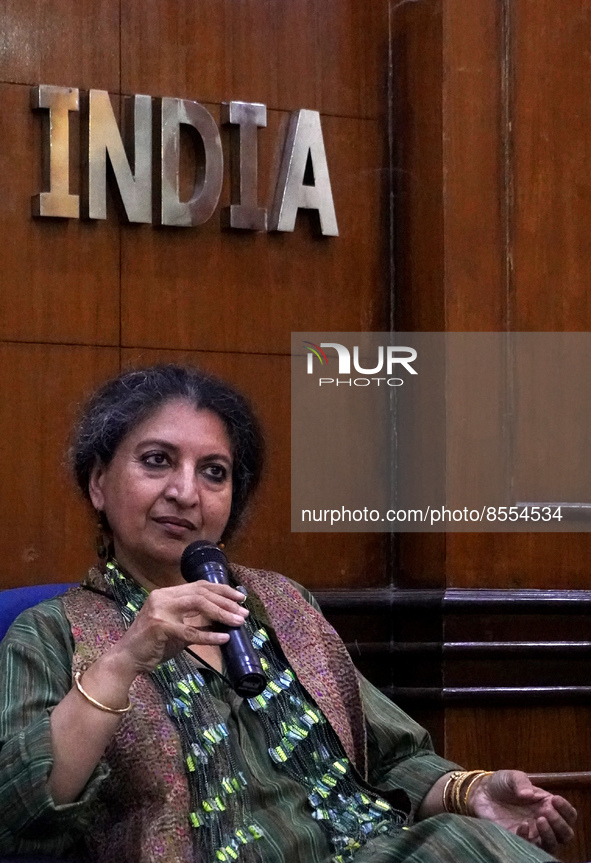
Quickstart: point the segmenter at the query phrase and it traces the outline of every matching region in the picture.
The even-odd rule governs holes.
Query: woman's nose
[[[175,501],[181,505],[187,507],[194,506],[198,500],[198,479],[193,466],[187,466],[176,471],[171,475],[165,493],[166,498]]]

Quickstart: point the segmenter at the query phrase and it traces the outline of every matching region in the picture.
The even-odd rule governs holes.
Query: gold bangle
[[[78,690],[87,701],[97,708],[105,712],[119,715],[128,713],[132,708],[132,703],[130,698],[128,696],[128,703],[126,707],[122,708],[113,708],[105,705],[96,700],[86,692],[82,685],[80,680],[81,676],[81,672],[77,671],[74,676],[75,683]]]
[[[458,779],[463,775],[463,771],[453,771],[447,780],[443,790],[443,806],[446,812],[451,813],[453,812],[452,806],[450,798],[453,793],[455,785]]]
[[[462,785],[468,774],[467,772],[462,772],[453,787],[451,805],[453,814],[463,814],[461,806],[461,791]]]
[[[490,775],[490,771],[476,770],[470,771],[455,771],[451,773],[443,789],[443,808],[448,813],[468,816],[470,813],[468,798],[473,785],[485,775]]]
[[[464,814],[468,816],[474,814],[470,811],[469,800],[469,795],[475,784],[479,782],[484,776],[491,775],[493,771],[478,771],[477,774],[472,777],[467,786],[464,795],[463,804],[464,810]]]
[[[456,813],[466,816],[468,813],[466,806],[467,792],[463,792],[467,782],[468,790],[476,777],[480,775],[483,772],[479,770],[473,770],[471,771],[466,771],[458,783],[457,796],[457,804]]]

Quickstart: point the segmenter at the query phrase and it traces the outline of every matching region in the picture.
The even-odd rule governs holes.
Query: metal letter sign
[[[111,166],[123,218],[130,222],[187,227],[200,225],[209,220],[217,208],[223,185],[224,163],[220,134],[213,116],[198,102],[172,98],[154,99],[146,95],[123,97],[123,117],[121,131],[108,92],[91,89],[82,99],[80,142],[83,217],[93,219],[107,219],[107,158]],[[267,110],[264,104],[233,101],[221,105],[221,123],[230,126],[230,206],[221,210],[224,227],[253,231],[293,231],[299,208],[317,210],[322,235],[339,236],[319,112],[302,109],[291,114],[271,214],[258,201],[258,130],[267,126]],[[80,111],[79,89],[41,85],[32,89],[32,108],[48,112],[43,134],[43,192],[33,197],[33,215],[45,217],[80,218],[80,197],[69,192],[69,111]],[[198,135],[196,180],[189,201],[180,201],[181,124],[192,128]]]
[[[41,85],[32,89],[31,100],[33,110],[49,110],[48,133],[44,142],[43,173],[43,184],[50,189],[32,197],[33,215],[40,216],[71,218],[79,218],[79,197],[69,193],[69,111],[79,111],[79,89]]]
[[[238,136],[232,131],[230,153],[232,185],[232,204],[223,212],[228,227],[258,231],[265,231],[267,227],[267,209],[257,205],[258,179],[258,151],[257,128],[267,126],[267,110],[265,105],[233,101],[222,105],[221,119],[224,124],[238,126]]]
[[[306,208],[318,210],[322,235],[339,236],[319,113],[314,111],[303,109],[292,113],[269,225],[271,230],[294,231],[298,208]],[[310,160],[314,177],[314,185],[305,184],[304,179],[308,160]]]
[[[193,101],[168,98],[161,99],[161,210],[160,217],[162,225],[187,226],[199,225],[205,222],[213,215],[221,193],[223,178],[223,152],[218,128],[211,114],[201,105]],[[202,138],[205,154],[205,162],[202,183],[196,185],[191,199],[186,203],[180,201],[180,123],[192,126]]]
[[[92,219],[105,219],[107,215],[106,202],[106,162],[108,154],[126,218],[131,223],[151,223],[152,217],[151,188],[152,172],[151,154],[151,134],[152,114],[151,97],[143,95],[133,96],[134,142],[134,175],[132,173],[108,93],[100,90],[90,90],[88,110],[88,163],[87,216]]]

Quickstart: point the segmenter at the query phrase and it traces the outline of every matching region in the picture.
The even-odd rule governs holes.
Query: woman
[[[342,643],[319,613],[309,593],[280,575],[232,566],[233,586],[185,582],[180,573],[181,552],[194,540],[225,541],[234,530],[261,474],[262,442],[256,421],[244,400],[229,387],[198,372],[175,366],[161,366],[125,374],[103,386],[91,399],[74,436],[73,461],[78,484],[95,509],[105,538],[102,566],[91,571],[85,585],[20,615],[0,648],[0,676],[4,690],[0,713],[0,851],[11,853],[42,851],[97,861],[263,861],[267,863],[302,863],[406,861],[546,861],[559,843],[570,840],[576,812],[565,800],[532,787],[524,773],[509,771],[464,773],[432,752],[427,734],[356,673]],[[245,701],[226,682],[221,650],[229,635],[216,630],[218,625],[247,627],[269,681],[263,695]]]

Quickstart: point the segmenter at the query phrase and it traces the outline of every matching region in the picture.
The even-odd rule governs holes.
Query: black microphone
[[[216,631],[229,632],[230,638],[221,648],[226,664],[226,673],[235,692],[242,697],[250,698],[260,694],[266,686],[267,682],[258,657],[244,626],[232,627],[217,623]],[[227,558],[219,548],[206,540],[198,540],[188,545],[182,555],[180,564],[182,577],[189,583],[204,579],[212,583],[229,585],[227,568],[228,564]]]

